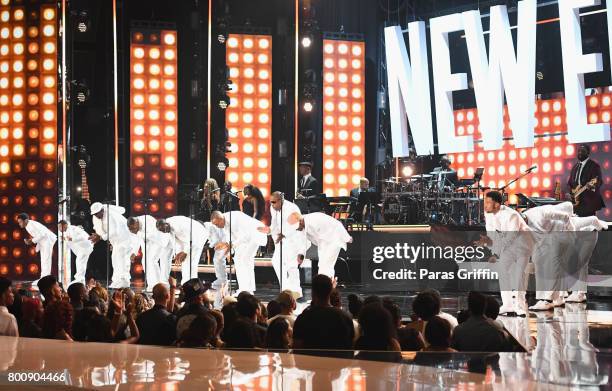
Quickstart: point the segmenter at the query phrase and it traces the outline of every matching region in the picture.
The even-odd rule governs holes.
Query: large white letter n
[[[385,37],[388,86],[393,154],[394,157],[409,156],[409,146],[407,118],[410,122],[414,144],[418,155],[430,154],[434,152],[428,66],[425,26],[425,22],[413,22],[408,25],[409,33],[410,53],[413,63],[410,62],[402,32],[400,26],[385,27]]]

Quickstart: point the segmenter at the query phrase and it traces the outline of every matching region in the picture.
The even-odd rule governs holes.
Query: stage
[[[385,360],[384,354],[378,355],[378,361],[343,358],[316,357],[300,354],[272,353],[261,351],[202,350],[135,345],[68,342],[56,340],[0,337],[0,367],[3,371],[2,384],[8,384],[8,374],[20,372],[64,374],[63,381],[54,382],[54,389],[68,389],[72,386],[99,389],[114,387],[134,389],[154,384],[160,389],[269,389],[302,389],[306,390],[369,389],[478,388],[513,389],[608,388],[609,384],[608,372],[612,363],[611,320],[610,302],[585,305],[574,305],[545,314],[524,318],[499,318],[514,337],[525,345],[526,352],[476,353],[441,353],[403,352],[401,361]],[[443,302],[447,310],[453,305],[447,297]],[[271,297],[272,293],[261,291],[260,295]],[[593,310],[604,305],[608,310]],[[51,384],[41,381],[28,384]]]

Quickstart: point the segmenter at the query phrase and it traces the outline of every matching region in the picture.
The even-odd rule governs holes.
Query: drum
[[[382,212],[383,222],[387,224],[396,224],[400,221],[401,217],[401,206],[399,196],[395,195],[387,196],[383,201],[382,208]]]

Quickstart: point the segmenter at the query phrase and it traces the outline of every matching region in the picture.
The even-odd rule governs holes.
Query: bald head
[[[165,233],[169,233],[171,230],[170,226],[166,221],[165,219],[160,219],[156,221],[156,228],[160,231]]]
[[[302,218],[301,214],[297,212],[293,212],[295,213],[290,214],[287,221],[291,225],[298,223]]]
[[[158,283],[153,287],[152,294],[154,300],[156,304],[166,305],[166,304],[170,297],[170,294],[168,288],[162,283]]]
[[[129,217],[127,220],[127,224],[129,229],[131,233],[136,234],[140,229],[140,224],[139,220],[135,217]]]
[[[276,191],[271,194],[270,198],[270,202],[273,209],[277,211],[280,211],[282,207],[284,197],[282,192]]]
[[[224,228],[225,224],[225,218],[223,214],[219,211],[213,211],[210,218],[212,224],[219,228]]]

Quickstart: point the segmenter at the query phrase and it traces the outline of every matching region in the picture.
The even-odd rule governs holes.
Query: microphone
[[[60,205],[69,201],[70,200],[70,196],[66,196],[64,199],[60,200],[59,199],[57,203],[55,204]]]
[[[533,166],[529,168],[524,172],[529,173],[530,173],[534,170],[538,168],[538,166],[537,165],[533,165]]]

